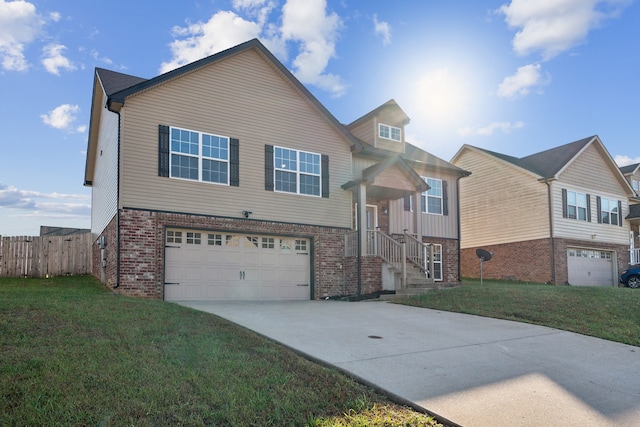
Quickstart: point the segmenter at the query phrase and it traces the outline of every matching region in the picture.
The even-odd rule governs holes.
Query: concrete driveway
[[[640,426],[640,348],[549,328],[514,322],[398,305],[386,302],[303,301],[299,302],[185,302],[180,304],[217,315],[257,332],[308,356],[321,360],[463,426]]]

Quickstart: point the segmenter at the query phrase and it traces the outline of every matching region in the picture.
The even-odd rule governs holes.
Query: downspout
[[[357,197],[358,201],[356,204],[357,209],[356,216],[356,229],[358,230],[357,235],[357,296],[361,296],[361,289],[362,283],[361,272],[362,268],[361,263],[362,250],[361,232],[360,232],[362,224],[361,223],[361,215],[360,215],[362,207],[360,201],[361,187],[359,184],[357,191]]]
[[[120,288],[120,275],[121,253],[120,242],[121,244],[120,225],[120,205],[119,201],[120,197],[120,164],[121,122],[121,116],[119,111],[114,111],[118,117],[117,151],[117,187],[116,204],[117,206],[116,223],[116,283],[114,289]]]
[[[550,236],[551,262],[551,282],[556,285],[556,276],[555,253],[555,248],[553,222],[552,195],[550,181],[547,179],[544,181],[547,186],[548,198],[549,224]]]
[[[457,222],[457,252],[458,256],[457,267],[457,273],[458,281],[462,283],[461,272],[461,223],[460,200],[460,179],[464,177],[463,174],[456,179],[456,192]]]

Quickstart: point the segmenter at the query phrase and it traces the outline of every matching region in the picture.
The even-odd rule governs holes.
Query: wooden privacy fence
[[[36,236],[0,237],[0,277],[40,277],[90,274],[92,258],[91,253],[92,237],[91,232],[64,236]]]

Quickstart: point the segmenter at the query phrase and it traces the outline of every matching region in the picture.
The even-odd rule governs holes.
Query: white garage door
[[[577,286],[614,286],[613,267],[613,253],[609,251],[588,250],[575,248],[569,248],[567,253],[568,261],[568,281],[570,285]]]
[[[219,232],[168,229],[166,233],[165,256],[165,300],[176,301],[185,300],[301,300],[310,299],[310,240],[305,238],[288,238],[264,235],[250,235]]]

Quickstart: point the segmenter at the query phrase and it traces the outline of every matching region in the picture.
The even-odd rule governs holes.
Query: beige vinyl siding
[[[117,178],[118,160],[118,118],[117,114],[110,112],[104,107],[100,115],[98,144],[93,176],[92,191],[91,229],[94,236],[99,236],[117,212],[118,182]]]
[[[363,170],[380,162],[384,160],[374,160],[366,158],[358,157],[353,157],[353,179],[357,179],[362,177],[362,172]]]
[[[552,188],[554,212],[554,237],[561,238],[567,238],[590,241],[597,243],[628,244],[629,240],[629,230],[627,226],[621,226],[606,224],[599,224],[597,214],[597,205],[596,196],[604,197],[622,202],[622,219],[628,214],[628,204],[626,196],[597,192],[585,187],[573,185],[557,181],[552,183]],[[562,188],[567,190],[590,195],[591,222],[567,218],[563,218]],[[593,181],[583,181],[591,185]]]
[[[232,217],[241,217],[244,210],[252,211],[251,219],[347,227],[351,225],[351,193],[341,189],[341,185],[351,179],[351,154],[349,144],[316,108],[256,52],[249,50],[208,66],[127,100],[122,111],[122,156],[121,169],[123,186],[120,206],[126,207]],[[240,187],[158,177],[158,124],[238,138],[240,159]],[[330,199],[324,198],[265,191],[264,174],[264,148],[266,144],[329,155],[330,179]]]
[[[546,238],[550,237],[547,186],[537,180],[536,176],[485,154],[466,148],[458,157],[454,164],[463,169],[471,172],[471,176],[460,180],[461,235],[461,247],[465,248]]]
[[[416,169],[417,173],[424,177],[440,179],[447,182],[448,202],[448,215],[439,215],[435,214],[421,213],[422,229],[422,234],[426,236],[444,238],[458,238],[458,214],[456,205],[457,201],[456,176]],[[404,210],[404,199],[399,199],[390,203],[390,232],[393,234],[402,234],[405,229],[414,230],[414,213]],[[421,209],[421,205],[419,203],[417,209]],[[414,204],[413,208],[416,209]]]
[[[363,141],[369,144],[373,145],[375,141],[375,137],[377,132],[376,127],[374,120],[369,120],[359,124],[351,129],[350,130],[353,135]]]
[[[613,171],[608,162],[605,162],[603,155],[596,144],[591,144],[574,160],[568,166],[558,177],[559,181],[583,187],[586,183],[592,191],[599,192],[597,191],[613,194],[621,194],[617,197],[626,198],[626,192],[622,189],[620,181],[614,177]]]

